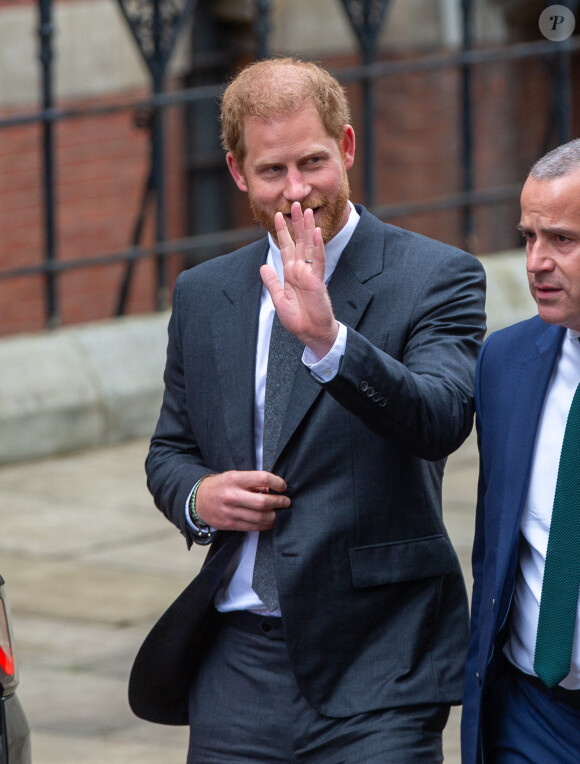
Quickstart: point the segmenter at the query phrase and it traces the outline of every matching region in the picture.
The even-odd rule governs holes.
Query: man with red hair
[[[484,330],[484,273],[477,260],[464,252],[383,223],[349,200],[348,172],[355,158],[355,136],[345,95],[338,82],[319,66],[292,59],[274,59],[250,65],[228,86],[222,101],[222,133],[231,175],[269,235],[264,240],[189,270],[177,280],[170,324],[164,402],[147,461],[149,484],[157,505],[192,543],[212,543],[203,570],[154,628],[142,648],[133,669],[130,694],[133,710],[150,720],[190,724],[189,764],[215,762],[441,762],[441,735],[452,704],[460,701],[467,630],[466,594],[460,567],[441,518],[441,481],[446,456],[463,442],[472,427],[474,365]]]

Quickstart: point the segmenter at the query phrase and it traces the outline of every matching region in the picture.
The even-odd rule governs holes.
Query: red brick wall
[[[149,166],[150,147],[148,130],[136,128],[132,111],[122,111],[111,115],[66,120],[56,123],[54,130],[56,193],[56,246],[58,259],[63,261],[113,253],[129,247]],[[0,271],[44,262],[44,227],[41,126],[34,125],[1,130],[0,135]],[[58,297],[61,323],[65,325],[96,320],[114,315],[125,266],[119,264],[66,271],[58,279]],[[43,278],[0,280],[0,334],[38,330],[44,326],[46,308]],[[167,157],[167,235],[173,238],[183,234],[183,222],[180,218],[183,176],[179,169],[182,125],[179,111],[171,109],[166,112]],[[127,308],[129,313],[141,313],[156,309],[154,263],[149,259],[136,263]],[[154,239],[154,207],[150,206],[142,243],[150,246]],[[168,261],[170,281],[174,278],[178,262]],[[147,95],[134,93],[133,98]]]
[[[1,0],[2,7],[23,6],[32,6],[30,5],[38,6],[38,0]],[[84,0],[58,0],[59,3],[68,4],[72,4],[76,2],[84,2]]]
[[[58,259],[68,260],[115,252],[128,247],[148,167],[149,150],[148,131],[136,128],[131,110],[108,115],[66,120],[55,125]],[[443,71],[380,79],[376,91],[378,126],[376,132],[377,204],[427,200],[460,190],[459,80],[456,71]],[[548,70],[543,64],[526,62],[512,65],[496,64],[477,67],[474,78],[475,187],[484,189],[497,184],[521,183],[530,165],[542,151],[553,84]],[[0,271],[43,262],[43,229],[41,129],[37,125],[0,130]],[[59,277],[58,289],[61,324],[68,325],[113,316],[125,267],[116,265],[70,271]],[[7,281],[0,279],[0,335],[39,330],[45,326],[45,296],[43,279],[37,277]],[[179,107],[167,110],[167,190],[168,236],[179,237],[187,228],[183,218],[185,161],[182,111]],[[520,206],[515,202],[478,208],[475,214],[475,232],[468,247],[478,255],[518,244],[514,230]],[[410,216],[390,221],[460,246],[464,246],[457,210]],[[127,312],[140,313],[155,310],[155,275],[151,260],[136,264]],[[353,200],[362,200],[362,123],[355,118],[360,153],[351,175]],[[355,85],[348,87],[355,115],[361,115],[360,89]],[[240,225],[248,222],[246,198],[236,200]],[[183,261],[177,256],[169,262],[170,287]],[[154,215],[151,210],[144,243],[152,243]],[[578,135],[580,104],[576,93],[574,124]],[[353,61],[328,60],[328,66],[337,69]],[[133,93],[123,96],[127,101],[146,94]],[[231,193],[240,196],[231,183]]]
[[[454,194],[462,189],[460,78],[458,70],[445,69],[438,71],[407,74],[378,80],[376,91],[378,129],[376,135],[377,205],[425,201]],[[553,90],[553,78],[545,63],[525,61],[513,63],[490,63],[473,68],[473,188],[479,190],[522,183],[532,163],[543,153]],[[463,239],[460,210],[440,211],[396,218],[389,221],[480,254],[484,254],[520,245],[520,235],[514,230],[519,219],[519,200],[474,207],[473,232],[468,241]],[[574,92],[575,115],[573,121],[578,136],[580,125],[580,93]],[[548,148],[555,146],[555,135]],[[357,134],[363,136],[360,125]],[[577,74],[577,61],[573,74]]]

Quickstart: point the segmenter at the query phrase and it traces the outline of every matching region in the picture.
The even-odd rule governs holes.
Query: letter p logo
[[[542,12],[539,18],[539,28],[544,37],[551,41],[562,41],[571,36],[575,28],[575,19],[574,15],[570,9],[562,5],[551,5]]]

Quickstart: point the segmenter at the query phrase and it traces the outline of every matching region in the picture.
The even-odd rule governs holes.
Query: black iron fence
[[[156,261],[157,308],[162,309],[168,305],[167,257],[182,254],[194,259],[197,253],[226,251],[261,235],[259,228],[235,228],[170,239],[166,237],[164,184],[163,113],[170,107],[217,101],[222,91],[222,84],[197,86],[164,93],[163,72],[155,65],[155,47],[149,64],[152,71],[152,93],[149,98],[80,108],[61,108],[53,104],[51,71],[53,26],[50,13],[52,0],[38,0],[40,26],[39,30],[43,93],[42,108],[33,113],[18,114],[0,119],[0,132],[31,124],[41,124],[43,133],[44,262],[0,270],[0,281],[42,276],[45,283],[46,327],[59,324],[58,279],[64,272],[120,263],[126,265],[126,274],[119,291],[116,313],[120,315],[125,311],[126,295],[134,264],[147,258]],[[545,142],[562,143],[572,138],[573,87],[570,62],[580,50],[580,37],[574,36],[558,43],[546,40],[472,49],[472,2],[462,0],[463,38],[461,49],[399,60],[375,61],[374,56],[376,37],[388,1],[358,3],[367,13],[356,17],[348,0],[341,0],[357,33],[363,63],[333,72],[343,84],[358,83],[363,94],[364,202],[382,220],[453,209],[461,211],[462,234],[467,248],[473,231],[473,213],[478,207],[516,199],[521,191],[521,183],[475,189],[473,181],[474,143],[472,78],[474,67],[501,62],[545,60],[551,63],[554,74],[553,103],[549,111]],[[148,115],[151,132],[151,154],[150,171],[136,218],[132,243],[124,250],[59,261],[55,219],[55,150],[53,130],[57,122],[112,114],[120,111],[140,112]],[[374,94],[382,79],[414,73],[431,72],[453,70],[460,72],[460,122],[458,134],[461,157],[461,188],[456,193],[416,201],[378,206],[376,201],[375,124]],[[269,1],[255,0],[256,12],[255,36],[257,58],[267,54]],[[147,198],[155,199],[155,244],[145,247],[140,243]],[[195,0],[186,0],[183,11],[189,13],[197,6]],[[169,57],[167,49],[158,48],[157,53],[166,63]],[[218,152],[211,161],[223,163],[223,156]],[[161,44],[149,28],[153,46]],[[538,155],[549,149],[549,145],[539,147]],[[171,21],[178,27],[183,18]],[[155,6],[164,0],[153,0]]]

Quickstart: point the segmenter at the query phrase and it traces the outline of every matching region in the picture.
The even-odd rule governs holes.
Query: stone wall
[[[33,459],[152,435],[161,404],[167,335],[168,313],[159,313],[3,339],[0,345],[0,464]],[[488,278],[488,329],[492,331],[535,314],[535,306],[527,287],[524,251],[519,250],[481,258]]]

